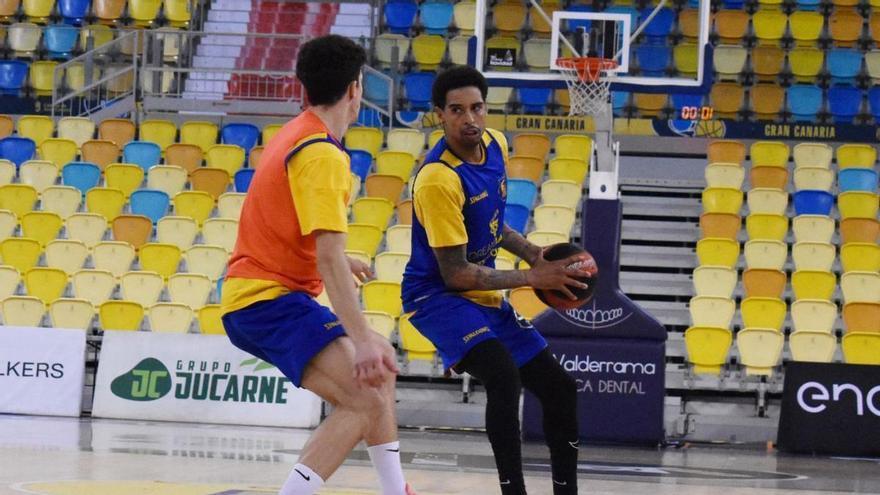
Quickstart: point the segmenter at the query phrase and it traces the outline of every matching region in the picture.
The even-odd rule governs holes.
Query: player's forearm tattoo
[[[448,288],[459,291],[478,290],[495,290],[515,288],[528,285],[525,270],[497,270],[468,262],[466,258],[466,246],[455,246],[444,248],[438,248],[434,250],[436,255],[442,276]]]
[[[538,246],[533,244],[516,231],[505,224],[503,229],[502,236],[501,247],[524,260],[530,265],[534,265],[535,261],[542,255],[542,249]]]

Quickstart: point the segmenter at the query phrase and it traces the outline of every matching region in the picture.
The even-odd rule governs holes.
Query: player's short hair
[[[345,94],[350,84],[358,79],[361,71],[366,61],[366,52],[362,47],[350,39],[337,35],[327,35],[309,41],[302,45],[296,63],[296,75],[305,87],[308,100],[311,105],[332,105],[338,102]]]
[[[448,69],[437,76],[432,88],[432,100],[434,105],[442,109],[446,106],[446,98],[449,91],[471,86],[476,87],[480,90],[483,99],[486,99],[488,91],[488,85],[483,75],[476,69],[470,66],[459,65]]]

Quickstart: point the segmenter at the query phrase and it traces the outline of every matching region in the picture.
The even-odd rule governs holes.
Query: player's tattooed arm
[[[459,291],[482,290],[495,290],[515,288],[529,285],[528,276],[528,271],[522,270],[497,270],[468,262],[466,258],[466,245],[436,248],[434,250],[444,282],[449,289]]]
[[[505,224],[502,233],[502,239],[500,246],[515,255],[523,259],[530,265],[535,265],[542,255],[542,249],[538,246],[530,242],[523,236],[515,230]]]

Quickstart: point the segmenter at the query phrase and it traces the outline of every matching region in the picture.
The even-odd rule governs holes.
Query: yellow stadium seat
[[[516,3],[502,3],[495,6],[492,12],[495,27],[503,36],[516,36],[524,26],[526,19],[526,9],[522,4]]]
[[[53,327],[59,328],[85,330],[89,330],[95,315],[95,310],[92,304],[88,301],[81,299],[75,299],[61,298],[56,300],[50,305],[49,310],[50,319]]]
[[[199,310],[198,315],[199,325],[201,333],[207,335],[227,335],[221,319],[222,311],[219,304],[210,304]]]
[[[552,231],[547,231],[535,230],[528,233],[526,237],[528,241],[541,247],[546,247],[555,244],[568,242],[570,238],[569,233],[564,233]]]
[[[417,360],[428,361],[433,361],[436,353],[436,349],[434,345],[417,330],[410,320],[411,314],[407,314],[400,317],[399,325],[400,341],[402,349],[406,352],[406,357],[407,361],[413,361]]]
[[[750,214],[758,214],[785,215],[788,202],[788,194],[784,191],[778,189],[762,188],[757,188],[749,191],[747,195]]]
[[[8,184],[0,187],[0,209],[12,211],[16,216],[20,218],[28,212],[32,211],[38,196],[36,189],[32,186],[24,184]]]
[[[789,23],[792,36],[797,46],[808,46],[812,47],[816,45],[823,31],[825,18],[821,13],[813,11],[801,11],[799,10],[792,13],[789,17]]]
[[[871,243],[880,241],[880,223],[878,220],[869,218],[857,218],[853,217],[842,220],[840,224],[840,229],[841,243],[846,244],[852,242],[864,242]]]
[[[785,272],[781,270],[774,270],[766,269],[752,268],[744,271],[742,277],[745,297],[763,297],[782,298],[787,281],[787,277]]]
[[[87,209],[89,212],[101,215],[109,222],[110,222],[122,213],[123,208],[126,202],[126,198],[125,194],[122,190],[113,188],[94,188],[87,191],[85,200]]]
[[[551,179],[546,181],[541,184],[541,194],[542,202],[546,204],[559,204],[573,208],[577,208],[582,196],[580,185],[572,181]]]
[[[152,236],[152,229],[153,225],[151,219],[142,215],[130,215],[124,214],[115,218],[112,223],[112,236],[115,241],[123,241],[129,243],[136,249],[148,242]]]
[[[833,157],[833,150],[829,145],[820,143],[799,143],[793,149],[793,157],[797,168],[804,167],[816,167],[829,168]]]
[[[416,158],[420,157],[425,148],[425,136],[423,132],[417,129],[397,128],[390,130],[387,136],[387,147],[389,151],[399,151],[406,152]]]
[[[857,332],[880,333],[880,303],[870,302],[851,302],[844,305],[843,312],[843,319],[845,323],[847,333]]]
[[[156,18],[163,2],[160,0],[129,0],[129,16],[134,20],[134,24],[138,26],[150,26]]]
[[[714,51],[714,68],[718,75],[719,81],[737,81],[744,69],[748,54],[748,50],[737,43],[735,45],[727,44],[718,45]]]
[[[30,85],[33,91],[36,96],[47,97],[52,95],[53,88],[55,87],[54,72],[59,63],[55,61],[38,61],[31,63],[30,67],[29,76]]]
[[[262,127],[261,138],[261,142],[263,146],[267,145],[272,138],[274,136],[280,131],[284,124],[269,124]]]
[[[797,190],[817,190],[830,191],[834,181],[834,175],[829,169],[820,167],[800,167],[795,170],[794,175],[794,183]]]
[[[735,312],[736,306],[733,299],[714,296],[695,296],[690,301],[689,310],[693,327],[713,327],[729,329]]]
[[[587,162],[578,159],[568,158],[556,158],[550,160],[548,167],[549,180],[564,181],[569,181],[579,185],[583,183],[587,176],[589,167]],[[537,160],[535,161],[541,165],[541,172],[543,175],[543,161]]]
[[[210,194],[214,200],[218,199],[220,195],[225,194],[230,184],[230,175],[228,171],[221,168],[209,167],[202,167],[191,172],[190,177],[191,186],[194,191],[202,191]]]
[[[169,23],[170,26],[180,28],[187,28],[192,16],[191,11],[191,3],[187,0],[164,0],[164,16]]]
[[[366,192],[366,196],[371,197],[380,197],[389,200],[392,204],[396,204],[400,197],[404,189],[406,182],[396,175],[376,174],[370,174],[366,179],[364,184]]]
[[[108,166],[105,170],[105,174],[106,184],[108,188],[118,189],[124,193],[126,199],[128,199],[134,191],[140,188],[144,178],[144,171],[142,167],[132,164],[116,163]]]
[[[389,228],[386,233],[386,246],[388,250],[396,252],[411,253],[411,225],[396,225]],[[348,234],[351,235],[351,230]]]
[[[42,252],[41,244],[36,240],[28,238],[8,238],[0,242],[0,258],[3,264],[12,266],[21,273],[25,273],[36,265]]]
[[[245,165],[245,153],[244,149],[236,145],[231,145],[221,144],[219,145],[212,145],[206,152],[205,159],[208,167],[223,169],[228,172],[231,177]]]
[[[838,310],[836,305],[831,301],[823,299],[800,299],[792,303],[791,308],[791,315],[795,331],[806,331],[828,333],[832,333],[834,324],[838,315]]]
[[[25,214],[21,219],[22,236],[35,239],[44,247],[51,241],[55,240],[59,233],[63,225],[63,221],[59,215],[51,212],[38,212],[34,211]]]
[[[698,241],[696,250],[700,265],[706,265],[723,266],[731,268],[735,267],[739,256],[740,248],[739,243],[730,239],[716,238],[705,238]]]
[[[211,147],[217,143],[218,132],[218,128],[216,124],[210,122],[200,121],[187,121],[180,126],[180,142],[186,144],[194,144],[200,147],[204,153],[207,153]]]
[[[787,15],[780,10],[759,9],[752,17],[753,26],[759,45],[763,44],[775,46],[778,46],[786,30],[788,18]]]
[[[796,242],[801,242],[805,241],[812,242],[830,242],[835,229],[835,225],[834,220],[829,217],[818,215],[797,215],[793,221],[793,231],[795,236]]]
[[[396,322],[394,318],[387,313],[379,311],[364,311],[363,314],[370,328],[377,333],[390,340],[396,327]]]
[[[50,211],[58,214],[65,220],[75,213],[78,209],[82,200],[82,194],[75,188],[68,186],[53,186],[44,190],[41,195],[41,203],[43,211]]]
[[[22,164],[19,172],[20,182],[34,187],[38,193],[42,193],[46,189],[54,185],[58,177],[58,169],[51,161],[34,160],[30,160]]]
[[[157,273],[166,279],[178,271],[178,267],[181,257],[181,249],[172,244],[154,243],[148,243],[141,247],[139,254],[140,267],[144,270],[152,271]]]
[[[12,236],[18,224],[18,218],[12,211],[6,210],[0,210],[0,241]]]
[[[148,318],[152,332],[170,333],[188,333],[194,317],[193,309],[184,304],[163,302],[152,305],[148,312]]]
[[[577,135],[573,134],[563,134],[556,137],[554,144],[556,158],[568,158],[578,160],[589,163],[591,162],[592,151],[593,145],[592,140],[589,136],[581,134]]]
[[[825,58],[824,50],[813,47],[807,48],[794,48],[789,53],[789,61],[792,73],[797,82],[812,84],[821,72],[824,66]]]
[[[880,334],[872,333],[861,333],[857,332],[844,335],[842,339],[842,346],[845,362],[849,364],[880,365]]]
[[[14,267],[7,265],[0,265],[0,300],[10,296],[14,295],[19,285],[21,278],[19,271]]]
[[[415,157],[408,152],[402,151],[381,151],[376,158],[376,172],[379,174],[391,175],[399,177],[406,182],[410,179],[415,163]]]
[[[462,34],[472,35],[474,30],[476,14],[476,5],[474,1],[468,0],[464,0],[454,4],[453,16],[454,22],[457,28],[462,31]]]
[[[508,161],[506,169],[508,178],[513,179],[529,179],[537,185],[541,183],[544,172],[544,164],[543,160],[537,158],[525,156],[512,156]],[[572,180],[573,176],[555,176],[554,179],[563,179]]]
[[[222,247],[231,253],[234,249],[238,231],[238,221],[233,219],[219,218],[207,219],[203,225],[202,232],[206,244],[217,245]]]
[[[743,194],[739,189],[727,188],[707,188],[702,192],[703,211],[707,213],[727,213],[739,215],[743,200]]]
[[[68,163],[76,160],[78,149],[76,142],[69,139],[55,138],[50,138],[43,141],[38,147],[38,152],[41,159],[53,162],[59,170]]]
[[[787,256],[787,245],[781,241],[767,240],[750,240],[745,245],[745,252],[746,264],[748,268],[755,268],[779,270],[784,266]]]
[[[721,266],[698,266],[693,273],[693,281],[696,295],[714,296],[731,298],[737,282],[737,271],[731,267]]]
[[[130,270],[135,258],[135,251],[133,247],[126,242],[107,241],[96,244],[92,251],[92,257],[95,268],[101,270],[106,270],[110,272],[116,277],[120,277],[126,272]]]
[[[739,216],[727,213],[703,213],[700,217],[701,238],[724,238],[733,240],[737,240],[741,225],[741,219]]]
[[[780,331],[784,322],[787,309],[784,301],[776,298],[754,297],[744,299],[741,303],[741,310],[744,327],[768,328]]]
[[[130,271],[123,274],[120,278],[120,282],[121,294],[124,299],[136,302],[145,307],[150,307],[158,301],[164,286],[164,279],[158,273],[151,271]]]
[[[402,283],[403,277],[403,273],[409,260],[410,255],[406,253],[401,253],[386,251],[375,256],[375,272],[377,280],[398,283]]]
[[[845,303],[854,303],[858,302],[875,303],[880,303],[880,274],[873,272],[851,271],[842,274],[840,283]]]
[[[444,129],[436,129],[431,132],[428,138],[428,150],[433,149],[438,142],[444,137]]]
[[[225,193],[217,199],[218,217],[225,218],[239,219],[245,197],[245,193]]]
[[[31,20],[41,24],[46,22],[51,14],[54,6],[54,2],[47,0],[23,0],[23,10],[25,15]]]
[[[144,309],[140,304],[130,301],[106,301],[100,305],[98,312],[99,316],[100,324],[103,330],[132,331],[136,331],[140,329],[144,314]]]
[[[144,141],[148,141],[158,144],[163,151],[176,142],[177,128],[173,121],[165,120],[145,120],[140,125],[139,130],[140,140]]]
[[[393,62],[401,63],[405,61],[411,45],[411,37],[400,35],[401,34],[383,33],[375,38],[374,44],[377,64],[380,69],[388,69]],[[397,59],[392,61],[393,51],[395,47],[398,49]],[[263,142],[265,145],[268,141],[264,133]]]
[[[837,280],[833,272],[806,270],[798,270],[793,273],[791,279],[792,287],[796,300],[806,299],[831,300],[837,284]]]
[[[796,270],[808,270],[831,271],[836,255],[836,251],[835,246],[829,243],[807,242],[798,242],[793,246],[792,253],[792,257]]]
[[[8,160],[4,159],[0,159],[0,186],[12,183],[15,176],[17,172],[15,164]]]
[[[445,37],[437,35],[422,34],[415,37],[411,40],[411,46],[414,62],[419,65],[419,70],[424,71],[435,71],[443,60],[445,56],[447,43]]]
[[[510,303],[519,315],[530,320],[550,308],[539,299],[531,287],[520,287],[511,289],[508,297]]]
[[[92,248],[102,240],[107,229],[108,223],[105,217],[101,215],[92,213],[78,213],[70,216],[65,222],[68,238],[78,240],[84,243],[88,248]]]
[[[87,141],[91,140],[94,136],[96,127],[94,122],[90,119],[85,117],[64,117],[59,120],[57,125],[58,137],[64,139],[69,139],[75,142],[78,148]]]
[[[88,49],[93,49],[101,46],[112,41],[114,38],[114,33],[109,26],[98,24],[92,24],[83,27],[80,31],[80,49],[84,51]],[[94,41],[93,42],[90,48],[88,42],[90,38]]]
[[[114,143],[118,148],[122,148],[129,142],[134,140],[137,128],[132,120],[128,119],[118,119],[115,118],[102,121],[98,126],[98,138],[102,140],[106,140]]]
[[[378,155],[381,149],[384,140],[384,136],[381,130],[371,127],[350,127],[346,133],[344,139],[346,148],[351,150],[356,149],[366,151],[370,153],[374,158]]]
[[[17,132],[19,136],[28,138],[33,140],[37,146],[47,139],[52,138],[55,130],[55,125],[53,120],[49,116],[31,115],[24,115],[19,118],[17,125]]]
[[[680,43],[673,48],[673,59],[676,71],[680,73],[680,77],[695,77],[698,71],[699,59],[699,51],[696,43]]]
[[[52,268],[35,267],[27,271],[23,276],[26,290],[28,296],[37,297],[47,306],[57,299],[63,296],[68,281],[68,277],[66,273],[60,269]]]
[[[382,238],[382,231],[374,225],[366,224],[353,223],[348,225],[348,231],[346,247],[347,250],[354,250],[366,252],[370,257],[375,256]]]
[[[382,311],[387,313],[396,318],[402,314],[401,290],[400,283],[379,281],[369,281],[362,288],[362,296],[365,309],[371,311]]]
[[[731,163],[713,163],[708,165],[705,171],[705,179],[708,187],[713,188],[722,188],[741,189],[745,174],[743,167],[737,164]]]
[[[772,369],[778,364],[784,343],[784,335],[775,329],[765,328],[746,328],[737,333],[737,346],[740,356],[740,361],[746,368],[747,375],[772,375]]]
[[[66,240],[54,240],[48,243],[45,248],[46,262],[47,266],[60,269],[70,275],[82,268],[89,254],[87,246],[82,241]]]
[[[384,232],[394,213],[394,204],[383,198],[373,198],[368,197],[357,199],[352,206],[353,222],[373,225],[379,228]]]
[[[842,246],[840,253],[841,262],[844,272],[857,271],[861,271],[876,272],[880,271],[880,247],[875,243],[849,243]]]
[[[525,156],[537,158],[543,162],[546,160],[551,148],[551,141],[547,135],[538,133],[521,133],[514,136],[512,140],[513,154],[519,156]]]
[[[169,277],[167,285],[170,299],[172,302],[184,304],[197,311],[204,307],[207,303],[214,284],[206,275],[191,273],[179,273]]]
[[[685,331],[685,341],[688,357],[688,362],[692,364],[694,373],[699,374],[720,374],[722,366],[727,362],[727,357],[732,341],[732,332],[728,329],[713,327],[691,327]]]
[[[536,230],[543,230],[559,232],[568,235],[574,225],[575,219],[575,209],[563,205],[543,204],[534,209],[534,220]]]
[[[166,216],[159,220],[157,224],[157,241],[161,243],[174,245],[183,250],[189,249],[193,244],[198,231],[198,225],[194,219],[187,217]]]
[[[3,300],[0,304],[3,322],[6,326],[35,327],[39,326],[45,313],[45,307],[43,303],[40,299],[34,297],[18,296],[12,296]]]
[[[862,191],[848,191],[838,195],[838,207],[842,219],[855,218],[863,218],[876,219],[880,207],[880,197],[877,193]]]
[[[788,230],[788,221],[787,217],[781,215],[759,214],[752,214],[746,217],[746,228],[748,233],[749,239],[752,239],[784,241]]]
[[[221,278],[226,267],[229,255],[222,246],[198,245],[192,247],[185,252],[184,255],[188,272],[202,274],[208,276],[214,283]]]
[[[89,301],[90,304],[97,306],[110,299],[114,290],[117,285],[117,279],[110,271],[104,270],[96,270],[89,269],[78,271],[71,275],[71,281],[75,297]]]
[[[873,168],[876,162],[877,156],[876,150],[872,145],[864,144],[845,144],[837,147],[836,154],[837,164],[840,169],[853,168]]]
[[[728,140],[714,140],[708,146],[707,151],[708,163],[725,163],[742,164],[745,159],[746,152],[746,148],[744,144],[738,141]]]
[[[214,198],[208,193],[201,191],[184,191],[177,194],[174,198],[174,211],[176,216],[185,216],[193,219],[200,225],[209,218],[214,207]]]
[[[777,141],[757,141],[750,146],[750,154],[752,166],[764,166],[787,167],[790,151],[787,144]]]

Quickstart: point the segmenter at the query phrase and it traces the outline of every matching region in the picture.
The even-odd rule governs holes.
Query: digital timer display
[[[681,119],[686,120],[712,120],[714,113],[714,108],[706,106],[699,107],[693,106],[686,106],[681,108]]]

